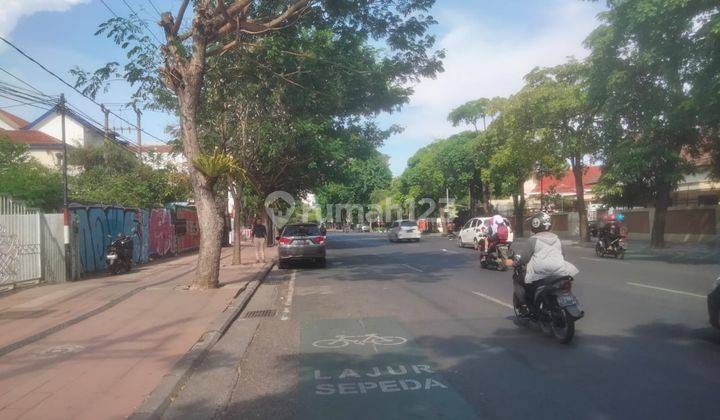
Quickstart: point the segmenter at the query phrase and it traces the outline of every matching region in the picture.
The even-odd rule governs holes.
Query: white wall
[[[28,152],[30,156],[35,159],[44,166],[53,169],[58,169],[61,161],[57,160],[56,154],[58,153],[62,154],[62,150],[52,149],[53,150],[48,149],[44,150],[38,149],[32,149]]]
[[[65,117],[65,130],[67,143],[71,146],[81,147],[85,145],[85,127],[69,117]],[[63,139],[62,138],[61,116],[58,114],[51,114],[37,124],[33,129],[43,132],[59,140]]]

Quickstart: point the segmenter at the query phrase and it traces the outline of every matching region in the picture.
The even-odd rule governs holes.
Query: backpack
[[[508,227],[504,224],[500,224],[497,228],[497,233],[496,231],[497,238],[499,242],[506,242],[508,239],[509,232]]]

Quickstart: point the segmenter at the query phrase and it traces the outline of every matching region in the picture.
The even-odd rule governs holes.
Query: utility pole
[[[68,192],[68,179],[67,175],[68,159],[68,155],[66,135],[66,103],[64,94],[61,94],[58,106],[58,110],[61,116],[61,138],[63,146],[63,201],[64,229],[63,233],[64,239],[65,262],[66,274],[66,281],[71,280],[72,278],[72,264],[70,242],[70,229],[71,221],[69,209]]]
[[[142,136],[141,121],[141,112],[134,103],[133,108],[136,113],[136,132],[137,146],[141,147],[142,143],[142,139],[141,134]]]
[[[101,109],[104,114],[104,130],[105,142],[109,141],[110,136],[109,131],[109,113],[110,111],[103,105],[101,105]]]

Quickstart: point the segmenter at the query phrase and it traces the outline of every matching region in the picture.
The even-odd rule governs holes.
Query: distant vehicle
[[[393,222],[388,231],[388,240],[391,242],[395,242],[405,240],[419,242],[421,237],[421,233],[416,221],[414,220],[397,220]]]
[[[323,267],[326,265],[326,248],[325,237],[322,233],[318,224],[313,223],[287,224],[280,235],[276,238],[278,242],[278,268],[283,269],[288,268],[289,264],[296,261],[309,261],[314,262]]]
[[[490,228],[490,224],[492,217],[476,217],[469,220],[459,231],[457,238],[457,243],[459,247],[471,246],[477,250],[479,241],[486,235]],[[506,218],[504,218],[505,223],[509,229],[509,233],[507,242],[510,244],[514,241],[514,233],[510,221]]]
[[[479,238],[480,238],[486,234],[488,227],[486,222],[492,218],[488,217],[474,217],[466,222],[464,226],[459,231],[457,238],[457,243],[459,247],[463,247],[471,245],[473,248],[477,248]]]
[[[707,300],[709,317],[709,321],[712,326],[716,328],[720,329],[720,276],[715,281],[712,291],[708,295]]]
[[[369,225],[367,224],[362,224],[359,226],[359,230],[362,232],[370,232],[371,230]]]

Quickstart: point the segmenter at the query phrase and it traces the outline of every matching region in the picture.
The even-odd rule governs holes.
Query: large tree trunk
[[[473,181],[469,187],[470,213],[471,217],[477,216],[478,193],[478,185]]]
[[[666,218],[667,210],[669,206],[671,188],[667,185],[658,185],[657,196],[655,202],[655,214],[651,234],[651,239],[650,244],[652,248],[661,248],[665,246],[664,231],[665,233]]]
[[[221,252],[221,239],[224,223],[222,210],[217,207],[217,197],[213,188],[213,182],[197,170],[193,165],[189,165],[191,184],[193,188],[195,202],[197,209],[200,234],[199,254],[196,270],[196,276],[191,285],[191,289],[204,289],[217,288],[219,284],[219,272]],[[181,130],[181,137],[186,158],[191,162],[197,158],[201,152],[200,146],[197,136],[197,123],[196,119],[200,90],[204,68],[204,56],[201,61],[193,61],[183,76],[184,85],[178,89],[178,95]],[[196,41],[194,47],[205,49],[204,45],[198,46]]]
[[[489,183],[487,182],[483,182],[481,183],[482,187],[482,192],[483,206],[484,214],[488,216],[491,212],[490,199],[490,192]]]
[[[572,158],[572,168],[575,179],[576,197],[576,210],[578,214],[579,231],[580,241],[590,241],[588,225],[587,209],[586,208],[584,196],[583,171],[582,158]]]
[[[240,265],[242,260],[241,255],[242,229],[242,222],[240,197],[238,192],[239,188],[235,186],[231,188],[231,193],[234,205],[233,214],[233,250],[232,265]]]

